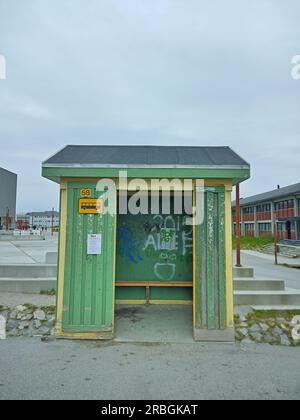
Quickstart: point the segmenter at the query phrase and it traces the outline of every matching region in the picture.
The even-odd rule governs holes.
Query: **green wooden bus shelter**
[[[67,146],[42,164],[42,176],[60,184],[60,221],[56,324],[56,333],[58,337],[85,339],[112,339],[114,335],[114,316],[116,304],[141,304],[146,305],[165,304],[192,305],[194,340],[199,341],[234,341],[232,236],[231,199],[232,187],[250,177],[250,165],[228,147],[150,146],[86,146]]]

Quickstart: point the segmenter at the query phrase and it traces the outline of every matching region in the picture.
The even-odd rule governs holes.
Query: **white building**
[[[42,229],[40,228],[48,229],[52,227],[57,227],[59,224],[59,213],[55,211],[47,211],[43,212],[35,212],[27,213],[26,216],[27,217],[29,221],[29,225],[33,228]]]

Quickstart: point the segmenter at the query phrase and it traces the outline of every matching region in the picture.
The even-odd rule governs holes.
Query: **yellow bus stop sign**
[[[79,213],[82,214],[102,214],[103,212],[103,201],[102,199],[82,198],[80,199],[79,200]]]

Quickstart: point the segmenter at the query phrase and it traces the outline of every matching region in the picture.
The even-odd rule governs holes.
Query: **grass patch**
[[[44,306],[39,309],[43,311],[47,314],[50,315],[54,315],[56,310],[56,307],[53,305],[49,306]]]
[[[51,289],[49,290],[42,290],[40,291],[40,295],[42,295],[55,296],[56,294],[56,293],[55,289]]]
[[[274,244],[274,239],[272,236],[266,237],[260,237],[256,238],[254,237],[242,236],[241,239],[241,249],[246,250],[259,250],[268,245],[273,244]],[[233,236],[233,249],[236,249],[236,238],[237,237]]]
[[[287,310],[285,311],[254,311],[248,314],[248,316],[246,317],[248,321],[252,321],[259,322],[264,321],[270,319],[283,318],[289,321],[291,321],[292,320],[294,316],[300,315],[300,310],[293,310],[289,311]]]
[[[36,305],[34,305],[29,303],[25,303],[23,306],[27,308],[29,310],[33,312],[34,312],[39,309],[38,308]]]

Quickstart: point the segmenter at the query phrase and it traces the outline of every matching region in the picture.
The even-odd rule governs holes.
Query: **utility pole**
[[[278,237],[277,228],[276,213],[275,213],[274,230],[274,249],[275,261],[275,265],[278,265]]]
[[[52,223],[51,234],[53,237],[54,229],[54,208],[52,208]]]
[[[240,213],[240,184],[237,184],[236,187],[236,248],[237,258],[236,267],[242,267],[241,262],[241,228],[240,224],[241,220]]]

